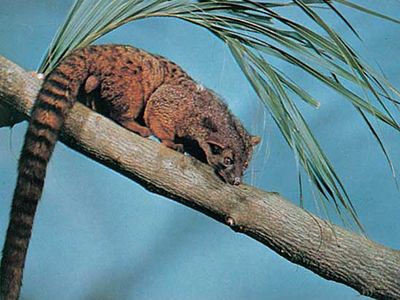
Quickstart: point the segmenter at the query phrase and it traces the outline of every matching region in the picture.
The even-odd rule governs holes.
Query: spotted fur
[[[105,114],[124,127],[145,137],[152,134],[160,139],[166,146],[182,151],[186,150],[212,165],[224,180],[232,184],[239,184],[251,154],[252,147],[258,142],[257,138],[250,136],[240,123],[215,94],[195,82],[176,64],[166,59],[129,46],[117,45],[99,45],[78,49],[64,59],[45,79],[33,108],[19,162],[17,182],[12,203],[9,225],[3,251],[0,269],[0,300],[18,300],[22,281],[23,270],[37,205],[41,196],[48,163],[68,113],[78,98],[84,99],[87,105]]]

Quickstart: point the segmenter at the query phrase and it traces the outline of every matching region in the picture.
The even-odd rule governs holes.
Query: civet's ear
[[[216,141],[212,140],[207,140],[206,142],[210,147],[211,151],[213,155],[217,155],[221,154],[223,150],[225,147],[220,143]]]
[[[250,142],[252,146],[254,146],[260,143],[261,139],[261,137],[257,136],[251,136],[250,138]]]

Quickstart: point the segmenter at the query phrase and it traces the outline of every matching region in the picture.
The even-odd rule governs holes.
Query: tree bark
[[[232,186],[222,182],[208,165],[169,149],[162,145],[151,140],[142,138],[77,103],[69,115],[60,140],[71,147],[122,174],[140,183],[150,191],[177,201],[197,210],[229,226],[234,230],[245,234],[257,240],[292,262],[302,266],[329,280],[337,281],[355,289],[362,294],[379,299],[400,299],[400,251],[385,247],[365,238],[324,221],[289,202],[278,194],[262,191],[246,185]],[[28,118],[36,95],[40,87],[41,81],[6,59],[0,56],[0,105],[8,105]]]

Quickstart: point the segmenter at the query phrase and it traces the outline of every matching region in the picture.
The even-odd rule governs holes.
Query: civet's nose
[[[239,177],[235,177],[234,181],[234,185],[239,185],[241,182],[241,178]]]

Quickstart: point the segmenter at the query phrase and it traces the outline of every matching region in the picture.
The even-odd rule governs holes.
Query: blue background
[[[22,299],[305,299],[362,299],[357,292],[343,285],[325,280],[305,269],[290,263],[254,240],[239,234],[199,213],[162,197],[150,193],[135,183],[87,158],[59,143],[49,167],[44,194],[37,215],[25,269]],[[298,191],[295,162],[291,152],[268,114],[264,114],[256,96],[222,43],[209,33],[190,24],[170,19],[149,19],[130,24],[106,36],[102,42],[131,44],[168,57],[178,63],[195,78],[224,97],[235,114],[240,117],[252,133],[262,134],[264,141],[245,180],[265,190],[276,191],[298,203]],[[345,183],[371,239],[394,248],[400,249],[400,198],[384,156],[364,123],[351,106],[332,91],[305,77],[301,83],[322,102],[319,110],[299,104],[316,135]],[[72,1],[54,1],[0,0],[0,54],[14,61],[28,70],[36,69],[57,28],[63,21]],[[361,14],[343,10],[362,37],[362,44],[351,38],[344,24],[335,19],[331,23],[338,32],[350,38],[364,57],[380,64],[388,79],[396,86],[400,88],[400,67],[398,58],[400,49],[399,26]],[[16,173],[17,160],[26,126],[25,122],[12,128],[0,128],[0,244],[3,244]],[[383,124],[379,129],[397,167],[400,148],[400,135]],[[400,8],[397,1],[378,1],[362,1],[386,13],[400,18]],[[302,75],[282,63],[283,71],[295,79]],[[307,206],[315,212],[312,195],[307,191]],[[299,12],[292,10],[291,16],[301,16]]]

